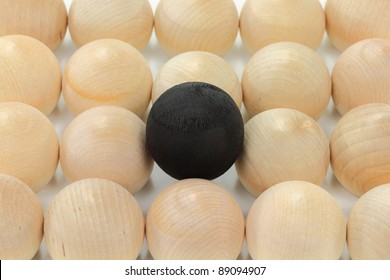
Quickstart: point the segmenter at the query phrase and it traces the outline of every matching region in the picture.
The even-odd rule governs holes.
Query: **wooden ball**
[[[347,241],[350,255],[352,259],[369,260],[390,260],[390,223],[389,219],[390,215],[390,185],[386,184],[375,188],[369,191],[362,196],[353,207],[350,214],[348,222],[348,236]]]
[[[253,53],[271,43],[288,41],[300,43],[313,49],[317,49],[321,42],[325,31],[325,15],[319,0],[297,0],[293,1],[287,0],[246,0],[241,12],[240,23],[240,27],[241,37],[248,50]]]
[[[332,196],[320,187],[311,183],[300,181],[288,181],[273,186],[256,199],[248,214],[246,226],[246,239],[249,252],[253,259],[289,260],[293,259],[304,260],[339,259],[344,249],[346,237],[346,227],[343,214],[340,207]]]
[[[383,38],[390,39],[390,19],[389,15],[390,11],[390,2],[387,0],[362,0],[358,1],[354,0],[327,0],[325,8],[327,34],[334,45],[338,50],[343,51],[351,45],[359,41],[370,38]]]
[[[92,41],[100,39],[108,38],[121,40],[130,44],[141,51],[148,43],[152,33],[153,27],[153,12],[148,0],[102,0],[98,1],[92,0],[73,0],[69,12],[69,30],[74,43],[79,47]]]
[[[289,108],[298,110],[305,113],[315,119],[319,119],[323,112],[325,111],[330,98],[332,88],[330,75],[326,65],[320,56],[316,54],[313,50],[301,44],[290,42],[282,42],[269,45],[258,51],[249,61],[244,71],[242,79],[242,83],[245,107],[251,117],[259,113],[274,108]]]
[[[67,11],[63,0],[52,0],[48,1],[36,0],[0,0],[0,36],[18,34],[30,36],[40,41],[52,50],[57,49],[65,36],[67,27]],[[46,61],[45,59],[41,59],[40,62]]]
[[[386,104],[369,104],[360,106],[352,110],[343,116],[335,128],[330,140],[331,156],[331,163],[334,175],[344,187],[356,196],[360,196],[369,190],[375,187],[390,182],[390,105]]]
[[[147,121],[146,134],[147,147],[155,161],[167,174],[177,179],[195,178],[214,179],[225,173],[234,163],[242,149],[244,130],[243,120],[240,111],[230,96],[221,89],[210,84],[197,82],[189,82],[172,87],[167,91],[153,104]]]
[[[50,114],[56,106],[61,92],[61,84],[62,76],[60,64],[53,53],[43,44],[37,40],[27,36],[19,35],[12,35],[0,37],[0,59],[1,63],[0,72],[0,102],[10,102],[12,101],[26,103],[36,108],[46,115]]]
[[[385,103],[390,104],[390,66],[390,40],[380,39],[368,39],[360,42],[353,45],[343,52],[337,60],[332,73],[332,79],[333,87],[332,94],[335,105],[340,114],[344,114],[350,110],[361,105],[372,103]]]
[[[244,218],[240,207],[233,196],[223,188],[213,182],[199,179],[187,179],[173,184],[161,192],[153,202],[147,214],[146,227],[146,233],[149,250],[154,259],[197,260],[207,260],[236,259],[240,253],[244,237]]]
[[[146,149],[145,142],[145,126],[144,122],[131,112],[125,109],[114,106],[100,106],[88,110],[81,114],[72,121],[66,129],[61,140],[60,149],[60,160],[63,172],[66,178],[71,181],[75,181],[90,178],[101,178],[111,180],[121,185],[133,194],[139,191],[148,181],[153,168],[153,161]]]
[[[183,52],[192,51],[207,51],[221,55],[225,54],[231,47],[236,39],[239,27],[239,18],[237,9],[233,0],[160,0],[155,13],[155,30],[157,38],[162,48],[170,55],[175,55]]]
[[[244,146],[243,151],[235,164],[237,173],[242,184],[251,194],[257,197],[268,188],[276,184],[284,181],[297,180],[307,181],[316,184],[321,184],[325,177],[328,169],[330,153],[328,140],[321,128],[315,121],[305,114],[295,110],[280,108],[278,109],[272,109],[259,114],[251,119],[245,126]]]
[[[159,96],[170,88],[176,85],[187,82],[203,82],[212,84],[222,89],[231,96],[239,108],[241,108],[242,100],[242,95],[241,84],[233,68],[222,58],[212,53],[199,51],[193,51],[177,55],[166,63],[161,70],[153,85],[152,98],[152,102],[155,102]]]
[[[37,192],[43,188],[53,177],[57,167],[58,161],[58,150],[59,148],[57,135],[55,130],[48,118],[39,111],[28,105],[14,102],[6,103],[0,103],[0,173],[8,174],[16,177],[31,187],[33,191]]]
[[[75,182],[65,188],[56,195],[49,207],[45,217],[44,230],[44,239],[50,255],[53,259],[60,260],[89,260],[98,259],[103,260],[136,259],[140,252],[144,239],[144,218],[141,210],[135,198],[125,189],[114,182],[102,179],[88,179]]]
[[[42,241],[43,231],[43,210],[34,192],[24,183],[18,179],[8,175],[0,174],[0,251],[0,260],[14,259],[32,259],[38,250]]]
[[[90,108],[101,105],[116,105],[127,109],[135,113],[140,117],[143,116],[150,102],[150,98],[152,86],[152,73],[146,60],[139,51],[130,45],[121,41],[113,39],[101,39],[90,43],[84,46],[75,52],[67,63],[64,73],[63,89],[64,97],[67,106],[73,115],[77,115]]]

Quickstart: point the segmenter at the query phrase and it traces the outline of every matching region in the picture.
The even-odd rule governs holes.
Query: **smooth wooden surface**
[[[139,191],[146,183],[149,179],[153,168],[153,161],[146,148],[145,123],[131,112],[125,109],[114,106],[100,106],[88,110],[81,114],[72,121],[66,129],[61,140],[60,151],[60,160],[62,169],[65,176],[71,181],[75,181],[90,178],[101,178],[111,180],[121,185],[133,194]]]
[[[326,109],[330,99],[332,87],[330,74],[325,63],[322,58],[311,49],[301,44],[290,42],[282,42],[269,45],[260,50],[249,60],[242,77],[242,84],[245,107],[251,117],[264,111],[275,108],[289,108],[298,110],[310,116],[314,119],[319,119]]]
[[[39,249],[42,240],[43,232],[43,211],[38,199],[35,194],[25,183],[14,177],[0,173],[0,260],[31,259]]]
[[[101,105],[114,105],[122,107],[132,111],[142,118],[150,102],[152,85],[152,74],[150,69],[148,63],[139,51],[130,45],[119,40],[113,39],[102,39],[91,42],[76,51],[69,60],[64,71],[63,86],[63,92],[66,105],[73,115],[77,115],[90,108]]]
[[[326,20],[327,26],[326,26],[328,35],[335,47],[341,51],[343,51],[351,45],[359,41],[370,38],[383,38],[390,39],[390,16],[390,1],[386,0],[358,0],[327,0],[325,8]]]
[[[234,1],[230,0],[160,0],[155,12],[155,20],[154,25],[157,38],[162,48],[171,56],[188,51],[207,51],[222,55],[226,53],[232,46],[237,36],[239,28],[239,16]]]
[[[356,196],[360,196],[369,190],[375,187],[390,182],[390,105],[386,104],[369,104],[355,108],[343,116],[335,128],[330,140],[331,156],[331,161],[333,172],[341,184],[348,190]]]
[[[59,148],[57,135],[53,126],[46,116],[36,109],[28,105],[14,102],[4,102],[0,104],[0,172],[14,176],[30,186],[33,191],[38,192],[47,185],[54,175],[58,162],[58,150]]]
[[[27,36],[21,35],[12,35],[8,36],[0,37],[0,102],[7,102],[14,101],[28,104],[36,108],[48,116],[53,111],[57,104],[61,91],[61,85],[62,75],[60,65],[54,54],[43,44],[37,40]]]
[[[334,260],[339,259],[345,246],[346,234],[346,226],[341,208],[333,197],[319,186],[307,182],[297,181],[287,181],[272,187],[259,196],[248,213],[246,228],[246,239],[250,255],[253,259],[276,260]]]
[[[222,89],[232,97],[239,108],[241,108],[242,100],[242,95],[241,84],[234,70],[230,65],[230,64],[220,57],[212,53],[199,51],[191,51],[176,56],[169,60],[163,67],[159,73],[153,85],[152,96],[152,102],[155,102],[160,95],[173,86],[186,82],[203,82],[212,84]]]
[[[74,43],[79,47],[94,40],[108,38],[121,40],[130,44],[140,50],[144,48],[148,43],[152,33],[153,27],[153,12],[148,0],[98,0],[73,0],[72,4],[69,11],[69,30]]]
[[[359,42],[353,45],[343,52],[337,60],[332,73],[332,81],[333,87],[332,94],[335,105],[340,114],[344,114],[350,110],[361,105],[372,103],[385,103],[390,104],[390,66],[390,40],[384,39],[368,39]]]
[[[18,34],[30,36],[39,40],[49,47],[52,50],[57,49],[65,36],[67,27],[67,11],[63,0],[52,0],[48,1],[36,0],[2,0],[0,3],[0,36]]]
[[[107,260],[128,259],[136,259],[139,253],[144,240],[144,219],[140,208],[136,200],[126,189],[111,181],[100,179],[88,179],[73,183],[62,190],[53,200],[46,213],[44,227],[44,239],[51,257],[58,260],[67,259],[79,260],[84,259],[90,260],[97,259]]]
[[[294,180],[299,180],[311,182],[320,185],[323,181],[328,170],[330,153],[328,140],[322,129],[315,121],[305,114],[295,110],[279,108],[266,111],[255,116],[245,125],[245,129],[244,148],[235,165],[238,177],[245,188],[253,195],[257,197],[264,191],[275,184],[285,181]]]
[[[147,214],[146,229],[147,241],[149,250],[154,259],[174,259],[179,260],[196,259],[200,260],[213,259],[236,259],[240,253],[244,237],[244,218],[240,207],[232,195],[222,187],[210,181],[198,179],[190,179],[176,182],[162,191],[153,202]]]
[[[248,50],[253,53],[271,43],[289,41],[303,44],[313,49],[317,49],[321,42],[325,31],[325,15],[319,0],[247,0],[241,12],[240,19],[240,33],[243,41]]]
[[[348,222],[348,238],[347,240],[349,249],[352,259],[367,260],[390,260],[390,223],[389,219],[390,215],[390,185],[386,184],[375,188],[369,191],[360,198],[354,206],[351,211]]]

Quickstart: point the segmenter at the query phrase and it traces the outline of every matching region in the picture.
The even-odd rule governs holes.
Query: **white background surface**
[[[167,175],[155,164],[151,178],[147,185],[135,196],[140,205],[145,216],[152,202],[159,192],[170,184],[177,181]],[[245,218],[255,198],[250,195],[240,183],[237,177],[234,165],[228,172],[214,181],[226,187],[235,197],[239,203],[243,211]],[[322,187],[328,191],[336,198],[344,213],[346,221],[350,210],[357,198],[346,191],[337,181],[333,175],[329,166],[329,171],[322,185]],[[162,67],[169,59],[159,46],[154,33],[148,45],[142,53],[148,61],[152,70],[154,79]],[[247,62],[251,57],[243,45],[238,35],[236,42],[232,48],[224,58],[231,64],[240,78]],[[64,187],[70,183],[63,177],[60,164],[55,175],[55,176],[47,187],[38,193],[38,197],[41,202],[45,212],[53,197]],[[60,139],[64,130],[72,119],[72,117],[68,111],[61,96],[60,102],[54,112],[50,116],[50,120],[54,124]],[[336,111],[331,101],[327,110],[321,118],[319,122],[328,137],[330,136],[340,116]],[[325,34],[322,44],[317,52],[325,61],[331,71],[339,53],[332,45]],[[61,64],[63,69],[70,56],[73,54],[76,48],[71,39],[68,31],[63,43],[55,53]],[[43,242],[41,247],[34,259],[51,259]],[[144,246],[138,259],[151,259],[145,241]],[[245,243],[241,254],[238,259],[250,259]],[[240,12],[245,0],[234,0],[237,6],[238,11]],[[159,0],[149,0],[154,11]],[[346,249],[342,258],[347,260],[349,257]],[[65,0],[68,11],[72,0]],[[319,0],[324,5],[327,0]]]

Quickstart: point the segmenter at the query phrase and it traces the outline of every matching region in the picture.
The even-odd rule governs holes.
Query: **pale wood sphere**
[[[89,260],[98,259],[103,260],[136,259],[140,252],[144,239],[144,218],[139,205],[133,196],[121,186],[111,181],[100,179],[87,179],[70,184],[57,194],[50,205],[45,217],[44,230],[44,239],[50,255],[54,259],[80,260],[84,259]]]
[[[390,1],[386,0],[331,0],[327,0],[325,8],[327,34],[334,45],[338,50],[342,51],[351,45],[359,41],[370,38],[383,38],[390,39]]]
[[[119,40],[113,39],[100,39],[87,44],[75,52],[67,63],[64,73],[63,86],[63,92],[66,105],[73,115],[77,115],[90,108],[101,105],[114,105],[122,107],[132,111],[140,117],[143,116],[150,102],[152,85],[152,74],[149,66],[146,60],[139,51],[130,45]]]
[[[28,105],[15,102],[6,103],[0,103],[0,173],[8,174],[14,176],[30,186],[33,191],[37,192],[43,188],[51,179],[54,175],[58,164],[58,152],[59,148],[57,135],[55,130],[48,118],[39,111]]]
[[[296,180],[307,181],[316,184],[321,184],[325,177],[328,169],[330,157],[329,142],[321,127],[311,118],[305,114],[292,109],[279,108],[266,111],[257,115],[247,122],[245,129],[244,148],[235,165],[237,173],[242,184],[251,194],[257,197],[264,191],[275,184],[285,181]]]
[[[356,196],[360,196],[369,190],[375,187],[390,182],[390,105],[386,104],[369,104],[360,106],[352,110],[343,116],[336,126],[330,139],[331,157],[331,163],[334,175],[344,187]]]
[[[36,0],[0,0],[0,36],[18,34],[30,36],[40,41],[52,50],[57,49],[65,36],[67,27],[67,11],[63,0],[52,0],[48,1]]]
[[[60,64],[54,54],[43,44],[37,40],[27,36],[21,35],[12,35],[0,37],[0,59],[1,63],[0,72],[0,102],[10,102],[12,101],[26,103],[36,108],[48,116],[53,111],[57,104],[61,91],[61,84],[62,76]]]
[[[289,108],[298,110],[305,113],[315,119],[319,119],[322,114],[325,110],[330,99],[332,87],[330,74],[326,65],[322,58],[311,49],[301,44],[290,42],[282,42],[269,45],[258,51],[249,61],[244,71],[242,79],[242,84],[245,107],[251,117],[263,111],[275,108]]]
[[[236,259],[240,253],[244,237],[244,219],[240,207],[233,196],[223,188],[210,181],[199,179],[187,179],[175,183],[161,192],[156,198],[148,211],[146,223],[146,233],[149,250],[154,259],[174,259],[178,260],[197,259],[203,260],[210,259]]]
[[[369,260],[390,260],[390,254],[390,184],[385,184],[374,188],[366,193],[356,202],[351,211],[348,222],[348,236],[347,240],[349,252],[352,259]]]
[[[370,103],[385,103],[390,104],[390,66],[390,40],[382,39],[368,39],[359,42],[353,45],[343,52],[337,60],[332,73],[332,85],[333,83],[332,95],[336,108],[340,114],[344,114],[353,108]]]
[[[25,183],[14,177],[0,173],[0,260],[13,259],[31,259],[35,255],[39,248],[42,240],[43,232],[43,210],[35,194]]]
[[[289,260],[294,259],[302,260],[339,259],[345,246],[346,236],[346,226],[341,208],[333,197],[320,187],[311,183],[300,181],[288,181],[273,186],[256,199],[248,214],[246,225],[246,239],[249,252],[253,259]]]
[[[60,147],[60,161],[64,175],[68,180],[73,181],[90,178],[101,178],[113,181],[121,185],[133,194],[139,191],[148,181],[153,168],[153,161],[146,149],[146,127],[143,121],[133,113],[125,109],[115,106],[100,106],[88,110],[76,117],[69,125],[66,129],[61,140]]]
[[[240,29],[242,40],[249,51],[253,53],[271,43],[288,41],[300,43],[313,49],[317,49],[321,42],[325,31],[325,15],[319,0],[246,0],[241,12],[240,23]]]
[[[152,96],[152,102],[155,102],[159,96],[172,87],[179,84],[187,82],[203,82],[212,84],[222,89],[231,96],[240,109],[242,102],[242,95],[241,84],[233,68],[229,64],[228,62],[213,53],[200,51],[192,51],[177,55],[168,61],[163,67],[157,77],[153,85]]]
[[[94,40],[108,38],[121,40],[130,44],[141,51],[148,43],[152,33],[153,27],[153,12],[148,0],[98,0],[73,0],[69,12],[69,30],[74,43],[79,47]]]
[[[174,55],[188,51],[207,51],[222,55],[226,53],[231,47],[236,39],[239,27],[239,18],[237,9],[233,0],[160,0],[155,13],[155,30],[157,38],[162,48],[170,55]]]

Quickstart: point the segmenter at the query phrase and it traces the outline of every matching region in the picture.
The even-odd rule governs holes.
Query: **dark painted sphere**
[[[231,97],[221,89],[210,84],[198,82],[190,82],[177,85],[169,89],[156,100],[151,109],[146,126],[146,134],[147,148],[157,164],[168,174],[177,179],[193,178],[214,179],[225,173],[234,163],[242,150],[244,135],[244,126],[242,117],[239,109]]]

